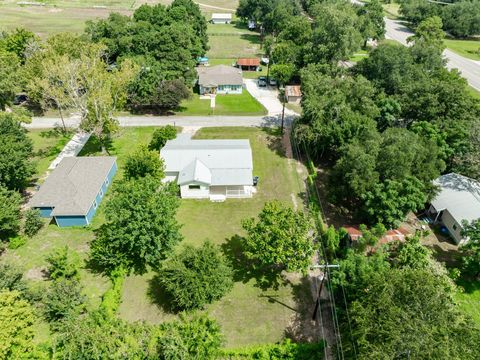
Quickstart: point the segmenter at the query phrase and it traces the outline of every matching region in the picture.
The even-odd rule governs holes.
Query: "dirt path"
[[[237,10],[235,9],[226,8],[215,6],[209,5],[197,2],[194,2],[197,4],[202,7],[213,9],[215,9],[234,12]]]

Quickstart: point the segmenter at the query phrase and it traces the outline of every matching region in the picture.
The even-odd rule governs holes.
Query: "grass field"
[[[470,59],[480,61],[480,41],[472,40],[461,40],[445,39],[445,45],[451,50],[455,52],[460,55]]]
[[[259,33],[250,31],[243,25],[235,21],[231,24],[208,24],[208,32],[210,49],[206,55],[211,59],[236,59],[240,57],[257,57],[261,56],[261,39]]]
[[[242,94],[218,95],[216,97],[216,107],[212,110],[210,107],[210,99],[200,99],[196,93],[190,100],[183,101],[181,104],[180,111],[177,112],[178,115],[263,115],[267,114],[266,109],[244,88]]]
[[[471,316],[479,328],[480,326],[480,281],[476,281],[470,282],[462,281],[458,284],[463,287],[465,291],[457,294],[456,299],[461,309]]]
[[[183,244],[200,245],[206,238],[221,246],[225,253],[234,258],[238,251],[238,236],[243,234],[240,223],[243,218],[255,216],[267,200],[278,199],[288,204],[301,206],[300,194],[303,190],[296,171],[295,164],[284,157],[278,136],[268,131],[255,128],[204,128],[197,133],[197,138],[249,138],[252,146],[254,166],[254,175],[260,176],[258,191],[252,199],[230,199],[222,203],[213,203],[207,200],[182,200],[178,215],[179,222],[183,224],[182,231],[184,238]],[[294,318],[305,312],[303,306],[310,306],[309,284],[294,276],[288,282],[280,285],[278,289],[263,290],[259,288],[254,274],[248,274],[245,268],[237,268],[236,282],[232,291],[222,299],[208,307],[207,311],[218,320],[226,337],[228,347],[279,341],[285,334],[289,327],[295,324]],[[130,276],[125,283],[122,302],[118,316],[131,321],[144,320],[155,324],[177,316],[170,310],[153,272],[143,276]]]
[[[55,130],[38,130],[28,130],[28,137],[32,140],[34,148],[34,154],[33,159],[36,163],[36,172],[35,177],[37,178],[42,176],[47,171],[48,167],[65,145],[71,139],[71,134],[64,135],[60,132]]]
[[[399,8],[400,10],[400,4],[394,3],[390,3],[388,4],[383,4],[383,5],[385,16],[391,19],[399,19],[400,17]]]

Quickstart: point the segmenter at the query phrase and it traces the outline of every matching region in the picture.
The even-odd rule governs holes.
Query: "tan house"
[[[287,102],[299,104],[301,100],[302,96],[300,85],[288,85],[286,86],[285,87],[285,97],[286,95]]]
[[[217,94],[242,94],[243,88],[243,83],[242,70],[231,66],[223,65],[217,65],[219,66],[205,67],[198,67],[197,70],[200,95]]]

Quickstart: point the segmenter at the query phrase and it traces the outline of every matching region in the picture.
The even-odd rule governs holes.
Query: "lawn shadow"
[[[267,147],[278,155],[282,157],[286,157],[286,151],[281,132],[281,129],[278,127],[262,127],[262,131],[267,134],[266,141]]]
[[[285,337],[286,337],[296,342],[306,342],[311,343],[320,341],[322,337],[321,328],[312,318],[315,305],[315,297],[312,288],[312,279],[308,276],[304,276],[300,274],[292,274],[287,274],[287,282],[292,289],[292,292],[295,304],[295,312],[289,324],[285,330]]]
[[[102,153],[102,146],[100,142],[96,136],[92,134],[78,155],[79,156],[94,156]],[[106,142],[105,146],[107,153],[107,155],[111,154],[114,149],[113,144],[113,138],[111,138]]]
[[[253,262],[248,259],[243,255],[242,248],[242,237],[238,235],[234,235],[223,244],[221,246],[223,252],[232,265],[234,272],[234,281],[237,282],[248,283],[251,279],[255,279],[255,286],[265,291],[271,289],[277,290],[282,285],[285,283],[280,271],[275,268],[261,269],[255,267]]]
[[[261,43],[261,39],[260,34],[252,33],[254,34],[242,34],[241,33],[240,38],[249,42],[252,44],[260,45]]]
[[[472,278],[462,277],[455,282],[458,286],[462,287],[465,293],[470,294],[477,291],[480,291],[480,280]]]
[[[152,278],[148,280],[148,285],[147,296],[153,304],[157,305],[160,309],[166,313],[172,314],[176,314],[181,312],[175,308],[173,299],[163,287],[161,284],[160,278],[158,274],[155,274]]]

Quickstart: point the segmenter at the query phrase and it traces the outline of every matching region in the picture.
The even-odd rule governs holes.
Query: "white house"
[[[160,155],[165,164],[166,181],[176,181],[180,188],[181,198],[209,199],[213,201],[223,201],[227,198],[251,198],[255,190],[253,183],[253,168],[252,153],[249,140],[192,140],[187,134],[181,134],[176,139],[167,141],[166,145],[160,150]]]
[[[230,24],[232,20],[232,14],[230,13],[214,13],[212,14],[211,23],[216,24]]]
[[[440,223],[444,225],[457,243],[459,243],[465,240],[461,234],[463,221],[471,222],[473,220],[480,218],[480,183],[473,179],[454,173],[449,173],[434,180],[434,184],[440,187],[440,191],[436,197],[432,200],[428,213],[435,223]]]
[[[218,66],[206,67],[198,67],[197,70],[200,95],[217,94],[242,94],[243,88],[243,81],[242,70],[231,66],[223,65],[216,65]]]

